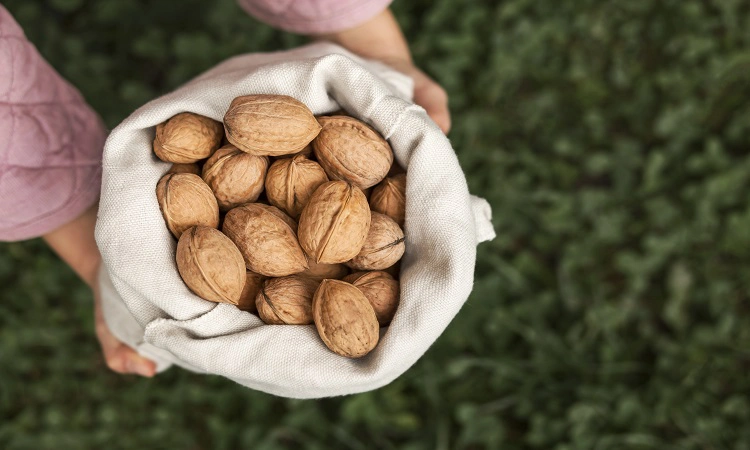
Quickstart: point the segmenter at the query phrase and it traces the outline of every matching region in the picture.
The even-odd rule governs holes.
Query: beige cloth
[[[219,374],[251,388],[286,397],[314,398],[363,392],[383,386],[405,372],[441,334],[464,303],[472,289],[476,244],[494,237],[488,202],[469,195],[466,181],[450,143],[422,108],[411,103],[412,80],[385,66],[360,59],[337,46],[320,43],[285,52],[247,55],[230,59],[173,92],[146,104],[115,128],[106,142],[103,165],[103,182],[96,236],[106,268],[101,275],[105,319],[116,336],[157,362],[161,371],[172,363],[197,372]],[[170,165],[158,160],[151,151],[155,125],[182,111],[191,111],[220,121],[233,97],[253,93],[290,95],[306,103],[316,115],[343,108],[374,126],[389,140],[399,163],[408,169],[405,235],[407,244],[401,272],[401,304],[390,326],[381,330],[381,342],[368,356],[355,360],[339,356],[326,349],[313,326],[268,326],[255,316],[230,305],[204,301],[190,292],[180,278],[174,259],[176,243],[165,226],[155,195],[155,185]]]

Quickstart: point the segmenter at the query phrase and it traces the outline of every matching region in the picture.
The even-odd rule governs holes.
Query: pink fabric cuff
[[[88,179],[88,183],[81,186],[78,191],[51,211],[45,211],[26,223],[0,223],[0,241],[20,241],[39,237],[60,227],[72,221],[81,215],[98,200],[101,186],[101,169],[94,171],[79,171]],[[35,198],[28,199],[32,201],[38,201],[40,205],[47,206],[49,202],[60,203],[58,198],[54,196],[46,198],[42,196]],[[48,176],[55,177],[54,170],[48,170]],[[69,174],[65,173],[60,173],[62,179],[67,178]],[[68,168],[59,168],[58,172],[66,172]],[[18,195],[24,195],[23,191]]]
[[[362,24],[387,8],[393,0],[285,0],[281,1],[267,0],[237,0],[242,8],[257,19],[275,27],[288,31],[301,34],[321,34],[335,32],[355,27]]]
[[[0,5],[0,241],[15,241],[37,237],[58,228],[79,216],[98,199],[101,183],[101,158],[106,132],[98,116],[86,103],[78,91],[63,79],[41,56],[6,9]]]

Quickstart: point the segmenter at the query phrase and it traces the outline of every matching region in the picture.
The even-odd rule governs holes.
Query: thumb
[[[154,362],[141,356],[136,351],[124,345],[121,348],[121,352],[122,356],[125,360],[125,367],[127,372],[137,374],[146,377],[153,377],[156,373],[156,366]]]
[[[451,119],[448,107],[448,97],[444,89],[429,78],[428,81],[415,89],[415,102],[424,108],[430,117],[440,128],[446,134],[449,132],[451,127]]]

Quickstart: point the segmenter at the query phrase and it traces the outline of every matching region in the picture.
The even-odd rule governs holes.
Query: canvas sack
[[[415,363],[446,328],[471,293],[477,243],[494,238],[488,202],[469,194],[465,177],[449,140],[420,107],[411,103],[412,79],[381,64],[361,59],[334,44],[318,43],[289,51],[238,56],[222,63],[178,89],[141,107],[112,131],[106,143],[103,160],[103,180],[96,235],[103,259],[100,282],[105,320],[115,336],[155,362],[161,371],[173,364],[196,372],[222,375],[248,387],[276,395],[295,398],[317,398],[369,391],[391,382]],[[191,293],[180,278],[175,261],[176,242],[164,224],[155,193],[156,184],[171,166],[157,159],[151,149],[156,125],[185,110],[221,121],[233,98],[254,93],[290,95],[306,104],[317,116],[342,108],[376,128],[391,144],[397,161],[407,169],[405,230],[406,252],[402,261],[400,306],[390,326],[381,330],[381,341],[371,353],[360,359],[347,359],[328,350],[317,334],[315,326],[264,325],[259,318],[232,305],[208,302]]]

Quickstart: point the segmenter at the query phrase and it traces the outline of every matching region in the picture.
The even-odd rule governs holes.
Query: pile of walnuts
[[[179,273],[190,290],[206,300],[231,304],[256,314],[267,324],[315,325],[323,342],[335,353],[349,357],[362,357],[377,345],[380,327],[390,323],[399,302],[398,263],[404,252],[405,173],[394,162],[392,150],[386,140],[366,124],[345,114],[317,117],[302,103],[292,97],[275,95],[251,95],[234,98],[222,123],[193,113],[181,113],[157,126],[153,147],[157,157],[174,165],[159,181],[155,191],[167,227],[178,240],[176,260]]]

